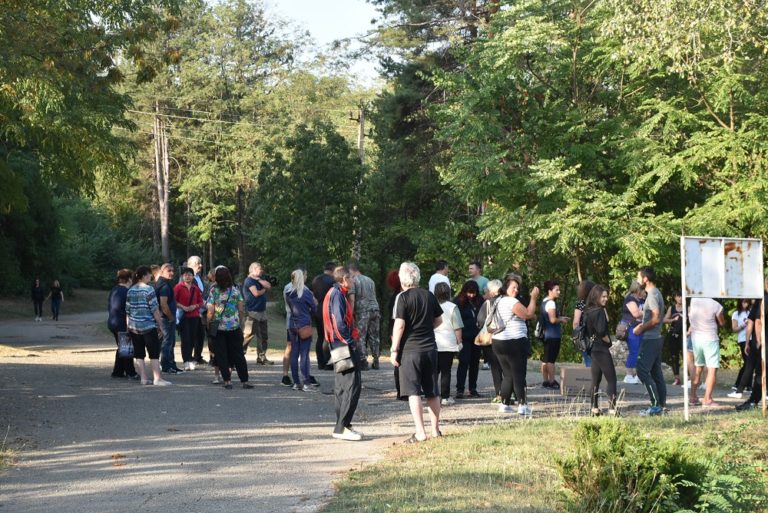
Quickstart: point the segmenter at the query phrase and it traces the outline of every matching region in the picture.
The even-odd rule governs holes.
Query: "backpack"
[[[541,312],[538,320],[535,327],[534,334],[535,338],[541,341],[545,341],[545,324],[544,315],[548,315],[545,309],[547,298],[541,303]]]
[[[587,334],[587,330],[585,324],[581,324],[572,330],[572,339],[575,349],[580,353],[590,353],[594,342],[594,337]]]
[[[501,298],[497,298],[492,304],[490,312],[486,321],[486,331],[492,334],[497,334],[503,332],[506,328],[505,322],[501,317],[501,315],[498,311],[498,304]]]

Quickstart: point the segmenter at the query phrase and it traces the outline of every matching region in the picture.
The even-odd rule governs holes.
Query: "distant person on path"
[[[661,365],[661,357],[663,342],[661,334],[662,317],[664,310],[664,300],[662,294],[655,285],[656,276],[654,270],[650,267],[642,267],[638,273],[637,280],[647,295],[643,307],[642,323],[634,327],[633,334],[643,336],[637,362],[638,376],[647,389],[650,399],[650,408],[642,413],[645,416],[661,415],[666,404],[667,391]]]
[[[747,327],[747,322],[751,306],[751,300],[747,299],[740,299],[737,304],[737,309],[732,313],[731,322],[732,331],[737,332],[737,340],[742,358],[742,366],[741,366],[731,393],[727,396],[733,398],[742,398],[742,392],[738,388],[742,380],[747,364],[748,357],[746,353]],[[750,375],[747,380],[752,380]]]
[[[498,300],[497,308],[505,327],[503,331],[493,335],[492,346],[500,365],[503,376],[500,393],[502,402],[499,406],[499,413],[513,413],[512,396],[513,391],[519,403],[517,413],[521,415],[531,415],[531,410],[527,403],[526,390],[526,382],[527,362],[530,351],[530,342],[528,338],[528,330],[526,321],[535,318],[537,301],[539,296],[539,287],[534,287],[531,291],[529,303],[527,307],[517,298],[521,285],[521,279],[516,275],[511,273],[506,276],[501,291],[502,296]]]
[[[245,316],[245,312],[242,294],[237,286],[233,282],[231,274],[227,267],[220,266],[215,269],[215,284],[211,290],[207,302],[207,317],[210,324],[213,320],[218,322],[217,334],[212,337],[216,362],[226,389],[232,389],[230,365],[235,367],[243,388],[252,389],[253,385],[249,384],[248,368],[243,350],[243,333],[241,327],[242,320]]]
[[[705,394],[701,404],[705,407],[713,407],[718,406],[712,398],[712,394],[716,383],[716,374],[720,364],[720,343],[717,329],[725,324],[722,305],[712,298],[691,298],[689,310],[689,318],[690,324],[689,331],[693,346],[695,373],[692,380],[690,403],[694,405],[698,404],[697,391],[705,365],[707,370]]]
[[[160,358],[160,339],[163,335],[163,325],[158,302],[154,288],[149,285],[152,278],[151,269],[146,266],[141,266],[134,271],[133,284],[127,292],[126,305],[127,328],[134,345],[134,364],[142,385],[151,384],[146,375],[144,360],[148,354],[153,375],[153,384],[157,386],[166,386],[172,383],[161,378]]]
[[[482,348],[473,343],[479,332],[478,323],[478,314],[483,302],[478,283],[470,279],[464,283],[460,292],[453,302],[457,305],[462,321],[462,346],[459,352],[459,362],[457,370],[455,399],[461,399],[465,398],[465,387],[468,373],[468,385],[469,397],[481,397],[477,390],[477,382],[479,371],[479,364],[482,352]]]
[[[347,293],[354,284],[352,276],[346,267],[336,267],[333,272],[334,283],[323,299],[322,313],[325,327],[324,340],[328,342],[331,350],[347,345],[354,368],[341,372],[336,372],[334,389],[336,421],[332,437],[349,441],[359,441],[363,439],[363,434],[353,429],[352,422],[358,404],[361,391],[361,376],[359,354],[355,346],[358,334],[354,326],[352,309],[347,298]]]
[[[203,365],[207,363],[202,356],[206,337],[205,333],[206,327],[206,317],[207,309],[204,302],[207,300],[208,288],[203,277],[203,270],[202,259],[198,256],[190,256],[187,260],[187,266],[191,268],[194,272],[194,282],[200,290],[203,304],[199,310],[199,315],[198,317],[200,324],[194,346],[193,357],[196,364]]]
[[[54,321],[58,321],[60,311],[60,307],[64,300],[64,296],[63,291],[58,280],[54,280],[49,292],[48,296],[51,300],[51,304],[52,318]]]
[[[387,275],[386,281],[387,285],[391,292],[388,302],[387,309],[389,313],[389,320],[387,332],[390,338],[390,348],[392,347],[391,343],[395,317],[395,313],[394,308],[397,296],[402,292],[399,276],[397,270],[391,270]],[[399,375],[399,367],[394,364],[397,358],[398,363],[402,354],[390,354],[390,359],[394,368],[394,379],[396,390],[396,399],[405,401],[409,400],[407,396],[401,394]]]
[[[400,381],[401,393],[409,397],[409,404],[416,431],[406,442],[411,443],[427,440],[424,424],[421,394],[426,397],[430,418],[432,437],[442,436],[439,426],[439,420],[441,405],[437,381],[438,371],[438,354],[434,331],[442,322],[443,311],[434,295],[429,291],[419,288],[420,272],[415,263],[403,262],[399,270],[399,276],[403,291],[396,299],[391,353],[395,356],[402,350],[402,356],[393,363],[400,368]]]
[[[334,261],[329,261],[324,264],[324,269],[323,273],[314,277],[311,287],[314,296],[320,304],[322,303],[328,292],[336,283],[333,276],[336,265]],[[315,318],[315,323],[317,330],[317,339],[315,347],[316,359],[317,365],[319,370],[333,370],[333,366],[329,363],[329,355],[327,355],[324,346],[324,332],[330,327],[324,325],[323,315],[320,309]]]
[[[577,329],[582,323],[582,316],[589,294],[594,286],[595,284],[588,280],[582,280],[577,287],[577,300],[573,314],[572,325],[572,329]],[[590,368],[591,366],[591,355],[586,352],[582,352],[582,356],[585,367]]]
[[[243,293],[245,301],[246,311],[245,327],[243,331],[245,348],[246,352],[255,335],[257,343],[257,364],[264,365],[274,365],[266,356],[268,345],[268,325],[266,308],[267,304],[267,294],[273,285],[262,276],[264,272],[261,263],[254,262],[249,265],[249,273],[243,284]]]
[[[35,278],[34,282],[31,289],[31,298],[33,303],[35,314],[35,322],[42,322],[43,310],[43,303],[45,299],[45,293],[39,278]]]
[[[541,370],[543,377],[542,387],[551,389],[560,390],[560,385],[555,379],[555,365],[561,349],[562,331],[561,325],[568,322],[569,318],[562,315],[556,303],[560,296],[560,287],[556,281],[551,280],[544,283],[544,288],[547,295],[542,302],[540,319],[541,319],[544,338],[544,350],[542,355]]]
[[[748,378],[753,374],[752,369],[754,369],[754,379],[752,383],[752,389],[749,398],[742,404],[736,407],[736,411],[748,411],[757,408],[758,404],[762,399],[762,356],[761,349],[764,342],[762,338],[762,320],[766,315],[761,310],[768,300],[768,276],[764,281],[764,298],[754,302],[747,320],[747,341],[745,350],[748,357],[747,367],[743,376],[741,387]]]
[[[487,291],[487,287],[489,279],[483,276],[482,275],[482,264],[478,261],[474,261],[470,262],[468,269],[469,276],[471,280],[475,281],[478,285],[480,297],[485,297]]]
[[[674,298],[674,304],[670,305],[665,315],[663,322],[669,325],[666,338],[666,351],[669,356],[669,363],[674,375],[674,380],[673,385],[681,385],[680,370],[680,359],[682,351],[683,331],[683,321],[682,317],[683,313],[682,296],[681,291],[676,291]]]
[[[450,288],[450,281],[447,275],[449,271],[449,267],[447,261],[443,260],[438,260],[435,264],[435,273],[431,276],[429,280],[428,285],[429,292],[432,292],[434,295],[434,289],[436,284],[441,282],[446,283]]]
[[[310,366],[309,355],[312,343],[312,317],[317,309],[317,302],[312,293],[305,285],[305,273],[303,269],[295,269],[291,275],[292,289],[286,294],[286,299],[290,312],[288,330],[291,346],[291,371],[294,383],[293,388],[300,391],[309,392],[315,391],[310,380]]]
[[[591,289],[583,312],[586,335],[594,338],[591,353],[592,358],[591,373],[592,380],[591,385],[592,396],[591,401],[591,414],[594,416],[602,414],[599,405],[600,384],[604,375],[607,382],[607,393],[609,401],[608,415],[616,415],[617,378],[612,356],[609,350],[612,344],[607,313],[605,308],[608,301],[608,290],[600,285],[594,285]]]
[[[113,335],[117,346],[120,332],[127,332],[127,321],[126,304],[128,291],[132,284],[132,272],[128,269],[122,269],[117,272],[117,284],[111,290],[108,297],[108,318],[107,327]],[[127,378],[137,379],[139,378],[134,365],[133,358],[120,358],[117,350],[116,350],[113,370],[111,374],[113,378]]]
[[[503,378],[503,372],[497,356],[493,350],[493,346],[489,345],[482,348],[487,359],[489,367],[491,372],[495,395],[491,402],[495,404],[501,403],[501,389]],[[485,325],[488,319],[492,306],[499,296],[503,284],[500,280],[494,279],[489,282],[487,289],[487,298],[481,307],[478,313],[477,321],[478,331]]]
[[[183,280],[174,287],[174,295],[179,309],[183,314],[180,320],[181,349],[184,371],[195,370],[197,363],[193,358],[193,352],[199,337],[199,330],[203,329],[200,319],[200,308],[204,303],[201,292],[194,280],[194,272],[192,268],[182,267],[181,272]]]
[[[627,294],[625,297],[622,312],[622,323],[627,324],[627,339],[628,355],[626,361],[626,374],[624,379],[624,383],[631,384],[639,384],[640,380],[637,376],[637,361],[642,339],[642,335],[637,334],[634,329],[640,322],[643,317],[644,291],[640,283],[633,281]]]
[[[438,283],[435,287],[435,296],[439,303],[442,310],[442,320],[440,324],[434,331],[438,354],[438,375],[440,387],[441,406],[447,406],[455,404],[455,400],[450,395],[451,372],[453,360],[462,348],[462,331],[464,327],[458,306],[451,301],[451,288],[444,283]]]
[[[159,302],[162,320],[163,336],[161,343],[161,362],[162,372],[173,374],[179,374],[184,372],[178,367],[175,361],[176,321],[176,315],[177,307],[172,282],[175,272],[173,265],[169,263],[165,263],[160,266],[155,282],[155,291]]]
[[[360,337],[359,348],[361,359],[361,370],[368,370],[368,355],[367,348],[370,347],[370,353],[373,357],[371,367],[375,370],[379,370],[380,344],[380,328],[381,318],[378,301],[377,302],[375,283],[371,278],[362,274],[357,263],[350,263],[349,269],[355,283],[350,293],[350,300]]]

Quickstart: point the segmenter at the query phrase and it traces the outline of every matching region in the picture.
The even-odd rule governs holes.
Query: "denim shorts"
[[[700,367],[705,366],[709,368],[720,368],[720,345],[718,340],[713,341],[698,341],[693,343],[693,351],[695,366]]]

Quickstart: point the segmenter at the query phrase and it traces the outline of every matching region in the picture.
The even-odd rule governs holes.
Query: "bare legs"
[[[419,395],[413,395],[409,397],[409,405],[412,416],[414,420],[416,431],[415,435],[418,441],[424,441],[427,437],[424,426],[422,399]],[[440,396],[427,398],[427,402],[430,418],[432,433],[432,437],[440,436],[439,423],[440,407]]]

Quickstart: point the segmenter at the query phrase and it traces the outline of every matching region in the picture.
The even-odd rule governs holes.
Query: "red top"
[[[199,288],[193,281],[188,288],[182,281],[174,287],[174,294],[177,304],[187,307],[194,304],[201,305],[203,304],[203,299]],[[184,316],[189,318],[200,317],[199,307],[189,312],[184,312]]]

